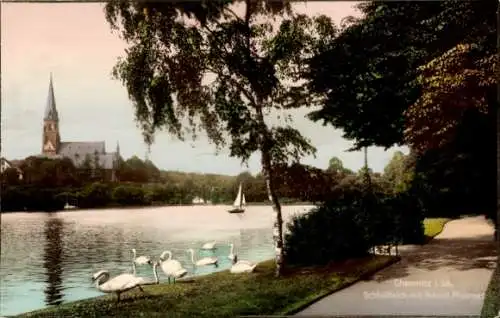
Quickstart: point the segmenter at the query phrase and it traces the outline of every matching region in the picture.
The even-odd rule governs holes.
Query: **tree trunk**
[[[284,268],[283,247],[283,220],[281,210],[281,206],[277,195],[275,189],[275,185],[273,181],[273,174],[271,164],[271,160],[269,151],[262,149],[262,161],[263,171],[266,182],[266,187],[270,202],[271,201],[275,219],[273,229],[273,239],[275,247],[276,273],[275,273],[278,278],[282,273]]]
[[[275,274],[277,278],[282,274],[285,267],[283,253],[283,221],[280,202],[276,193],[276,186],[274,182],[274,174],[271,157],[271,139],[269,135],[269,132],[265,123],[263,113],[261,108],[256,109],[258,123],[261,127],[261,143],[260,147],[261,151],[261,161],[268,197],[272,204],[275,219],[273,229],[273,239],[275,247],[275,253],[276,269]]]
[[[497,104],[495,108],[496,116],[496,123],[497,145],[497,216],[495,222],[495,239],[500,242],[500,235],[498,231],[500,219],[500,148],[499,150],[500,144],[500,113],[498,110],[498,104]],[[497,101],[500,105],[500,80],[497,83]],[[500,1],[497,7],[497,25],[500,25]],[[500,32],[497,32],[497,49],[499,55],[500,53]]]

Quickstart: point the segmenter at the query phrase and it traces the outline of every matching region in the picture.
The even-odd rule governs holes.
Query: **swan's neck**
[[[134,250],[136,249],[132,250],[133,256],[134,261],[136,257],[136,250]]]
[[[193,264],[196,264],[194,256],[194,251],[190,251],[191,255],[191,260]]]
[[[136,261],[132,262],[133,268],[133,275],[136,275],[136,266],[135,262]]]
[[[153,268],[154,278],[155,276],[155,281],[158,285],[159,281],[159,278],[157,272],[157,268],[156,264]]]
[[[166,260],[171,260],[172,258],[172,254],[169,250],[167,253],[168,255],[168,259]]]
[[[234,245],[231,245],[230,252],[230,254],[233,254],[234,249]]]
[[[108,282],[109,276],[105,275],[101,275],[103,276],[98,277],[95,282],[95,285],[97,289],[101,289],[101,285],[105,283],[107,280]]]

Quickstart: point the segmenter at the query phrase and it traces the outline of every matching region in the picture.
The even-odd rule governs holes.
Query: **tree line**
[[[55,159],[31,156],[21,161],[17,168],[13,167],[7,169],[1,174],[2,196],[2,211],[31,211],[60,210],[67,204],[83,208],[93,208],[111,206],[136,206],[182,204],[191,204],[195,196],[213,204],[230,204],[234,199],[238,187],[241,182],[248,203],[266,204],[268,200],[265,178],[262,173],[254,175],[246,171],[236,176],[159,170],[150,160],[142,160],[135,156],[125,160],[120,160],[116,173],[118,181],[114,182],[104,178],[104,173],[98,171],[94,168],[83,165],[77,168],[69,158]],[[361,175],[343,167],[342,161],[337,158],[331,158],[329,167],[325,170],[297,163],[277,166],[277,191],[284,203],[311,202],[321,202],[328,198],[339,196],[345,190],[361,187]],[[376,185],[381,189],[389,185],[390,181],[385,181],[381,174],[371,173]],[[402,154],[398,153],[394,160],[401,160]],[[19,170],[22,171],[22,179],[19,178]]]

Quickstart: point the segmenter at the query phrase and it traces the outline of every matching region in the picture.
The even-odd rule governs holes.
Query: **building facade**
[[[120,156],[118,142],[115,152],[106,152],[105,141],[93,141],[89,142],[73,141],[61,141],[59,126],[59,116],[56,106],[52,75],[50,77],[48,96],[43,121],[42,156],[53,158],[69,158],[77,168],[90,165],[94,169],[103,169],[105,173],[105,179],[112,181],[117,181],[116,171],[118,167]]]

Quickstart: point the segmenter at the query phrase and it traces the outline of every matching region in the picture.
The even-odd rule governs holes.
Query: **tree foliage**
[[[325,38],[330,38],[336,30],[330,20],[324,16],[312,19],[307,16],[293,13],[288,2],[250,1],[246,0],[243,14],[238,14],[234,11],[237,1],[189,3],[183,2],[149,3],[112,1],[105,6],[106,16],[112,27],[118,30],[129,46],[126,57],[118,62],[114,70],[114,76],[123,82],[135,107],[137,120],[143,131],[146,142],[150,144],[157,130],[165,130],[182,139],[187,131],[194,136],[202,129],[218,149],[227,145],[231,156],[247,161],[253,152],[260,152],[264,176],[266,180],[268,193],[276,215],[275,232],[277,275],[281,272],[283,242],[281,208],[276,191],[274,167],[300,158],[315,151],[310,142],[288,123],[281,126],[272,126],[265,120],[269,113],[311,105],[316,97],[302,80],[306,65],[305,60],[314,54],[314,48],[320,47]],[[277,16],[281,17],[278,26],[272,18]]]
[[[461,122],[467,109],[474,108],[486,114],[490,111],[491,106],[494,102],[494,88],[499,76],[495,76],[495,66],[497,62],[497,54],[492,51],[486,52],[480,52],[485,49],[472,42],[472,44],[459,44],[445,53],[419,68],[420,73],[417,77],[417,81],[422,87],[422,95],[405,112],[407,127],[405,132],[406,142],[413,146],[414,150],[421,151],[442,146],[454,137],[459,122]]]
[[[406,192],[410,187],[413,179],[414,173],[414,168],[412,158],[408,155],[406,155],[400,151],[396,151],[391,159],[384,169],[383,179],[387,183],[387,187],[391,193],[397,193]]]
[[[442,108],[430,101],[434,98],[457,99],[441,105],[460,104],[458,98],[463,92],[474,106],[484,98],[484,90],[473,82],[478,79],[485,84],[491,79],[491,70],[494,65],[492,58],[496,28],[494,11],[497,3],[470,1],[444,1],[440,2],[374,2],[364,3],[359,6],[363,16],[347,26],[326,48],[311,60],[312,89],[327,96],[321,108],[309,116],[314,120],[321,120],[343,130],[346,138],[356,141],[355,149],[359,149],[366,145],[389,147],[408,142],[415,146],[429,136],[439,141],[444,137],[439,134],[433,135],[429,132],[423,136],[426,121],[432,123],[431,131],[437,132],[459,120],[456,114],[461,112],[451,107],[430,111],[432,107]],[[445,110],[445,122],[441,123],[443,117],[434,115]],[[463,82],[458,86],[452,87],[457,80]],[[463,59],[469,55],[474,58]]]

